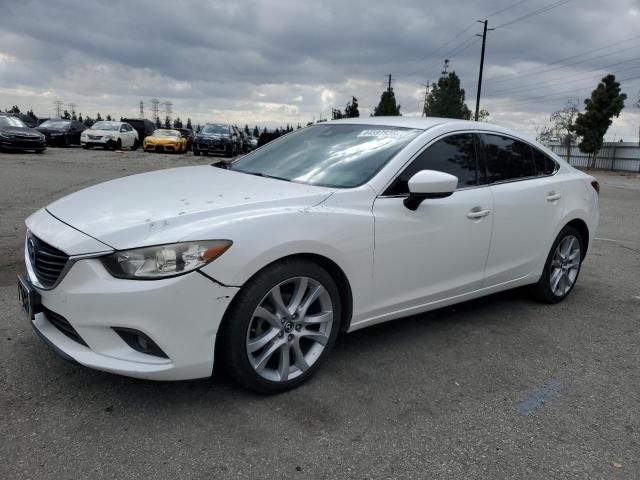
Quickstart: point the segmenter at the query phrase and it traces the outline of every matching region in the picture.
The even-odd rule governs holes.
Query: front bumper
[[[182,150],[181,144],[165,144],[149,143],[145,143],[143,147],[144,151],[151,152],[159,152],[157,153],[169,152],[173,153],[178,152]]]
[[[133,377],[155,380],[180,380],[207,377],[212,374],[215,340],[219,325],[228,306],[239,288],[222,286],[198,272],[161,280],[145,281],[116,279],[107,272],[98,258],[72,258],[73,263],[55,287],[49,290],[39,287],[32,268],[28,268],[29,279],[39,294],[42,308],[32,321],[32,325],[46,342],[54,346],[58,353],[90,368]],[[132,348],[113,328],[133,329],[146,335],[165,353],[168,358],[142,353]],[[33,227],[33,233],[46,241],[44,234]],[[77,333],[78,339],[69,334],[68,326]],[[59,316],[69,324],[60,324]]]
[[[40,151],[46,149],[46,144],[44,140],[35,140],[35,141],[24,139],[10,139],[0,138],[0,149],[9,150],[19,151],[26,150],[35,150]]]

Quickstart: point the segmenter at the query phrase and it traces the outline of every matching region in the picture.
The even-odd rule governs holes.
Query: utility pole
[[[475,113],[475,121],[478,121],[479,117],[480,103],[481,92],[484,60],[487,30],[488,31],[494,30],[487,28],[488,24],[488,20],[485,19],[484,21],[478,20],[478,22],[483,23],[483,31],[482,35],[475,34],[482,37],[482,44],[481,55],[477,93]]]
[[[441,71],[441,75],[445,78],[448,74],[449,63],[449,59],[445,59],[444,61],[443,70]]]
[[[153,122],[156,122],[159,118],[159,108],[160,100],[157,98],[152,98],[151,100],[152,118]]]
[[[427,98],[428,100],[429,89],[430,87],[428,79],[425,84],[421,84],[425,89],[423,106],[422,113],[422,117],[426,116]]]
[[[389,93],[391,91],[392,75],[393,74],[388,74],[388,89]]]
[[[139,107],[139,118],[143,119],[144,117],[144,105],[142,100],[140,100]]]

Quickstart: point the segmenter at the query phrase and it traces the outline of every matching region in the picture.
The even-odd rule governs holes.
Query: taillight
[[[597,193],[599,196],[600,190],[600,186],[598,181],[593,181],[592,180],[591,185]]]

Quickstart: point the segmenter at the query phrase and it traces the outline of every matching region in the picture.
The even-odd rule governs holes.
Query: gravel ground
[[[0,154],[0,255],[0,469],[0,478],[265,478],[406,479],[640,478],[640,215],[640,177],[597,172],[601,185],[601,225],[573,294],[555,307],[535,303],[520,289],[341,336],[330,359],[312,381],[295,391],[271,397],[250,395],[224,378],[172,383],[155,383],[110,375],[62,362],[39,340],[18,309],[14,276],[22,270],[23,218],[63,194],[112,178],[172,166],[210,163],[212,158],[50,148],[44,155]]]

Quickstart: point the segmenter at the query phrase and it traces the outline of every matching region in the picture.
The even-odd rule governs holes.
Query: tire
[[[83,145],[82,148],[86,150],[89,150],[90,148],[91,147],[87,145]]]
[[[63,147],[68,148],[71,146],[71,142],[69,137],[66,134],[64,137],[63,143]]]
[[[119,151],[122,150],[122,143],[121,139],[118,139],[116,143],[116,145],[115,150]]]
[[[194,148],[193,152],[194,156],[200,156],[200,152],[199,150],[195,150]]]
[[[138,149],[139,147],[139,141],[136,139],[135,139],[133,144],[130,148],[131,151],[134,151]]]
[[[541,302],[551,304],[557,303],[565,299],[572,291],[578,279],[584,252],[584,242],[579,231],[574,227],[567,225],[560,232],[554,242],[547,257],[544,269],[540,279],[532,288],[533,296]]]
[[[341,315],[341,307],[339,291],[331,275],[317,264],[306,260],[292,259],[272,264],[256,274],[241,290],[234,299],[222,323],[218,345],[222,361],[231,377],[242,386],[255,392],[269,394],[281,392],[298,387],[314,374],[331,351],[339,331]],[[279,310],[271,295],[277,289],[283,301]],[[301,308],[291,314],[297,304]],[[313,292],[320,292],[314,299]],[[295,292],[302,292],[296,297]]]
[[[41,154],[46,150],[44,149],[38,149],[40,150],[35,150],[35,153],[37,154]]]

